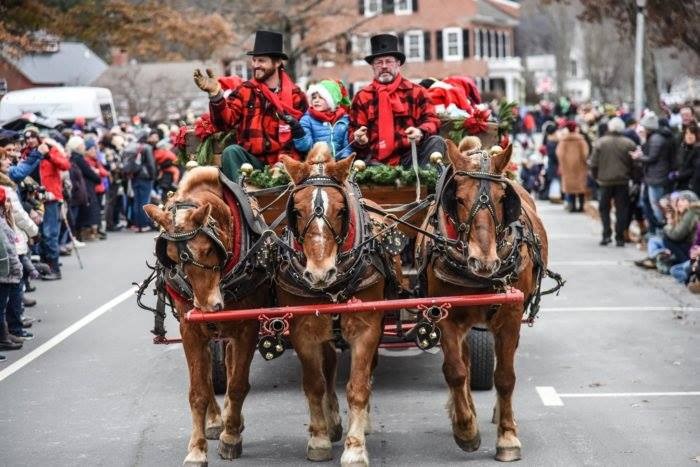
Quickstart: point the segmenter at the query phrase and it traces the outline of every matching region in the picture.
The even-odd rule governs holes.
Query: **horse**
[[[249,200],[241,188],[224,177],[216,167],[197,167],[188,172],[177,190],[162,207],[150,204],[143,207],[150,218],[161,227],[156,242],[156,257],[164,272],[165,286],[179,318],[183,346],[189,370],[189,399],[193,427],[184,464],[188,466],[207,466],[207,439],[219,439],[218,452],[223,459],[235,459],[241,456],[243,425],[242,406],[249,389],[249,370],[256,346],[259,329],[257,319],[213,324],[186,323],[185,314],[193,307],[207,313],[214,313],[223,309],[243,309],[270,305],[270,298],[262,285],[269,282],[269,274],[252,259],[263,243],[259,237],[264,228],[253,214]],[[229,339],[226,348],[227,384],[223,417],[215,398],[211,376],[211,356],[208,343],[215,337]]]
[[[275,275],[279,305],[298,305],[345,301],[349,299],[380,300],[391,295],[392,286],[400,277],[400,264],[397,257],[387,253],[376,235],[385,226],[380,218],[367,212],[362,203],[374,204],[368,200],[361,200],[359,189],[347,180],[354,156],[335,162],[326,143],[316,143],[303,163],[283,155],[281,160],[294,185],[287,204],[287,235],[279,256],[281,260]],[[342,438],[342,427],[335,387],[337,359],[333,343],[334,333],[333,318],[329,315],[294,317],[290,327],[290,340],[300,359],[303,371],[302,384],[308,402],[310,418],[306,455],[309,460],[323,461],[332,459],[332,443]],[[340,331],[351,352],[351,365],[347,391],[349,411],[349,424],[341,460],[343,466],[366,466],[370,463],[364,436],[370,432],[369,403],[371,392],[371,376],[377,361],[377,352],[383,330],[383,313],[362,312],[341,315],[339,319]]]
[[[525,298],[524,304],[506,304],[495,306],[457,307],[450,310],[448,316],[437,323],[443,356],[443,373],[450,392],[448,407],[455,442],[463,450],[469,452],[477,450],[481,442],[474,404],[470,391],[470,366],[468,341],[465,337],[473,325],[483,322],[493,334],[497,364],[494,375],[497,398],[492,421],[498,424],[495,458],[500,461],[513,461],[521,459],[521,443],[518,438],[511,400],[515,384],[514,360],[524,310],[539,307],[540,283],[544,274],[552,274],[546,268],[548,257],[547,234],[528,193],[503,175],[511,157],[512,146],[484,151],[478,138],[466,137],[458,146],[447,140],[449,166],[445,168],[436,187],[436,200],[422,225],[431,235],[418,234],[416,250],[420,284],[426,296],[436,296],[501,291],[510,286],[522,291]]]

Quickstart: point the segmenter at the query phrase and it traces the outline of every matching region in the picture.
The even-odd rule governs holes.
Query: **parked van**
[[[40,87],[9,92],[0,101],[0,122],[4,122],[18,117],[27,112],[39,114],[45,117],[59,119],[71,124],[78,117],[84,117],[88,123],[95,122],[110,127],[114,126],[117,121],[115,109],[111,91],[107,88],[95,87]]]

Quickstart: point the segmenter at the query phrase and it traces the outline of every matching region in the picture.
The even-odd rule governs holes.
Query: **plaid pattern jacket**
[[[401,101],[405,104],[407,111],[405,115],[394,114],[395,140],[395,146],[394,153],[388,161],[390,165],[396,165],[400,163],[400,156],[410,151],[410,143],[405,133],[405,129],[411,126],[418,128],[423,132],[423,139],[438,133],[440,126],[440,121],[424,88],[402,77],[402,81],[396,91],[400,96]],[[355,94],[350,113],[350,141],[359,158],[366,160],[376,159],[378,152],[379,131],[378,126],[378,96],[370,84]],[[368,141],[367,145],[358,145],[354,140],[354,133],[360,126],[366,126]]]
[[[286,144],[281,144],[279,136],[280,120],[273,105],[269,103],[262,93],[246,81],[238,87],[226,98],[215,98],[210,101],[210,113],[212,121],[218,130],[235,130],[237,143],[250,153],[268,165],[276,163],[281,152],[292,155],[296,155],[291,136]],[[293,107],[304,113],[308,106],[305,93],[295,86],[292,92],[293,96]],[[284,126],[288,128],[286,124],[282,122]]]

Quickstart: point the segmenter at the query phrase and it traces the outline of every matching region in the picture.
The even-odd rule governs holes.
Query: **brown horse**
[[[376,242],[364,242],[382,225],[381,219],[371,218],[359,202],[359,192],[347,180],[353,157],[334,162],[327,145],[320,143],[313,147],[305,163],[283,156],[282,161],[295,186],[288,202],[288,245],[276,277],[279,305],[314,304],[356,298],[362,300],[380,300],[387,295],[388,276],[401,271],[397,259],[382,252]],[[331,315],[294,317],[290,330],[290,339],[301,361],[303,372],[303,388],[308,401],[310,416],[307,458],[317,462],[332,459],[332,442],[342,439],[342,428],[335,388],[337,358],[333,344],[333,328]],[[341,465],[348,466],[369,465],[364,435],[370,431],[369,412],[371,377],[382,332],[382,313],[352,313],[340,316],[340,330],[351,351],[351,366],[347,390],[349,423]]]
[[[249,372],[258,336],[258,324],[256,320],[241,321],[211,325],[185,322],[184,316],[193,306],[205,312],[214,312],[224,309],[240,309],[267,306],[270,302],[264,287],[258,287],[267,279],[263,272],[255,270],[247,277],[238,277],[238,268],[250,243],[250,228],[242,214],[247,198],[234,195],[224,187],[218,168],[202,167],[190,170],[176,192],[162,208],[146,204],[145,211],[162,229],[156,243],[156,252],[159,261],[167,270],[166,288],[171,297],[178,314],[183,345],[189,370],[190,382],[189,397],[193,426],[184,464],[190,466],[207,466],[207,439],[219,439],[218,452],[225,459],[234,459],[241,455],[242,444],[241,433],[243,429],[242,405],[249,390]],[[215,399],[211,376],[211,357],[208,343],[215,337],[230,339],[226,347],[226,360],[228,381],[223,417]],[[235,282],[237,294],[229,295],[226,285]]]
[[[510,160],[512,147],[490,153],[482,150],[479,138],[467,137],[458,147],[448,140],[448,156],[450,163],[436,189],[436,203],[422,227],[441,234],[448,240],[444,242],[421,234],[417,241],[417,254],[426,294],[432,296],[463,294],[501,290],[508,285],[525,293],[525,308],[534,301],[539,302],[539,285],[546,268],[548,251],[546,232],[536,212],[534,203],[527,193],[515,187],[503,174]],[[498,393],[493,420],[498,426],[495,458],[501,462],[521,459],[521,444],[518,438],[511,400],[515,384],[514,357],[517,346],[524,309],[523,305],[501,305],[451,309],[447,318],[438,322],[444,359],[443,371],[450,393],[448,407],[454,438],[459,447],[466,451],[475,451],[481,445],[474,404],[470,393],[469,354],[468,341],[464,338],[474,324],[485,323],[494,336],[497,361],[494,381]]]

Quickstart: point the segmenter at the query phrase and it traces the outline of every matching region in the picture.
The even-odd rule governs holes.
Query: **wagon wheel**
[[[215,394],[221,395],[226,393],[227,383],[227,375],[225,363],[225,351],[226,341],[223,339],[216,339],[218,340],[213,340],[209,343],[212,360],[212,369],[211,373],[213,386]]]
[[[470,386],[472,390],[488,390],[492,389],[494,382],[494,368],[495,364],[494,343],[493,335],[486,329],[474,327],[470,330],[468,338],[470,361]]]

